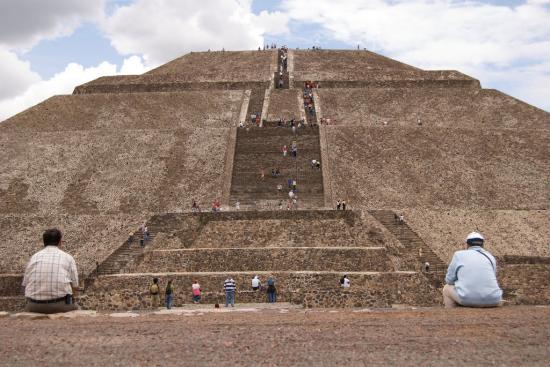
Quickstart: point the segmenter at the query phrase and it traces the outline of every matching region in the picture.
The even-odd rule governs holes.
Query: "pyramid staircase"
[[[230,205],[234,205],[238,199],[242,207],[253,209],[277,209],[282,200],[283,208],[287,208],[288,194],[289,190],[288,179],[295,179],[297,183],[298,209],[323,207],[324,198],[322,170],[312,168],[310,163],[312,159],[321,160],[319,133],[318,127],[297,128],[295,135],[290,127],[278,127],[277,123],[266,122],[263,127],[239,128],[237,134],[230,195]],[[297,157],[290,157],[290,148],[293,141],[297,143],[298,151]],[[271,170],[279,168],[280,176],[272,177]],[[282,153],[282,149],[285,144],[289,150],[285,158]],[[260,174],[263,169],[265,177],[262,179]],[[277,190],[278,183],[282,186],[282,190]]]
[[[147,246],[154,240],[155,234],[151,232],[146,240],[140,230],[135,232],[118,248],[104,261],[96,269],[96,275],[103,275],[123,273],[131,267],[133,263],[145,250],[145,246]]]
[[[287,64],[285,65],[282,60],[281,56],[285,55],[285,51],[281,49],[279,49],[278,54],[278,59],[277,70],[274,74],[275,87],[279,89],[289,89],[290,87],[290,76],[288,71]],[[282,76],[283,81],[283,83],[282,87],[279,87],[279,80]],[[281,75],[280,71],[282,70],[282,75]]]
[[[406,250],[401,254],[404,261],[410,268],[418,271],[422,270],[423,266],[427,261],[430,265],[430,270],[425,274],[431,281],[434,286],[438,288],[443,286],[447,266],[419,236],[405,223],[399,223],[396,219],[396,213],[391,210],[369,210],[368,212],[387,228],[401,243]]]

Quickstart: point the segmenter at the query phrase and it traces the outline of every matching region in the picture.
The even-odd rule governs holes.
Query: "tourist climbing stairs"
[[[321,159],[318,127],[307,127],[297,128],[295,135],[290,127],[279,127],[276,123],[268,122],[262,127],[238,128],[233,168],[232,181],[230,195],[230,205],[234,206],[238,199],[242,208],[259,209],[264,208],[277,209],[281,200],[286,210],[290,188],[288,184],[289,179],[296,180],[297,186],[298,205],[299,209],[321,207],[324,203],[324,196],[322,176],[322,168],[318,169],[311,166],[311,161]],[[297,157],[291,157],[291,147],[294,141],[297,146]],[[278,170],[280,175],[276,177],[272,177],[272,170]],[[283,148],[286,144],[288,151],[287,156],[283,156]],[[282,190],[277,190],[279,184]]]
[[[304,102],[304,107],[307,123],[310,125],[317,124],[317,118],[314,99],[313,94],[314,83],[304,83],[302,94]]]
[[[389,230],[401,243],[404,247],[406,252],[402,257],[412,259],[412,265],[415,271],[424,271],[423,267],[427,261],[429,264],[429,272],[425,273],[435,286],[440,287],[444,282],[444,278],[446,270],[446,265],[435,253],[405,222],[401,223],[397,220],[397,214],[391,210],[369,210],[369,213],[373,216]]]
[[[155,234],[150,232],[148,238],[144,238],[143,234],[138,230],[128,237],[128,239],[97,267],[94,275],[100,275],[117,274],[127,272],[128,270],[145,250],[153,240],[155,238]]]
[[[261,124],[262,113],[265,95],[265,89],[259,88],[255,88],[251,90],[251,93],[247,110],[246,121],[247,126],[256,122],[252,120],[252,116],[259,116]]]
[[[287,64],[283,62],[283,56],[287,56],[288,52],[282,49],[279,49],[278,54],[278,59],[277,70],[274,74],[275,87],[282,89],[289,89],[290,85],[289,78],[289,74]],[[282,87],[279,81],[282,77],[283,82]]]

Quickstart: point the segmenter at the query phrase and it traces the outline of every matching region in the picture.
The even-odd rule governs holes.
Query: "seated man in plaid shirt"
[[[31,312],[44,313],[48,314],[75,310],[79,307],[73,302],[73,294],[75,294],[78,286],[78,275],[75,261],[72,256],[59,249],[62,244],[62,233],[57,229],[49,229],[44,232],[43,237],[43,241],[45,248],[32,256],[26,268],[22,285],[25,287],[25,296],[27,300],[25,311]]]

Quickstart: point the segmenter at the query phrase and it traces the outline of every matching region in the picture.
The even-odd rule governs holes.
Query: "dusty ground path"
[[[116,318],[105,315],[67,320],[22,320],[10,318],[0,319],[0,365],[11,366],[47,365],[86,366],[220,365],[273,366],[332,366],[336,365],[359,366],[380,366],[385,365],[408,366],[550,366],[550,307],[505,307],[500,309],[461,309],[449,311],[438,309],[372,311],[330,310],[311,311],[297,310],[265,310],[254,312],[227,312],[191,313],[187,315],[149,315],[132,318]]]

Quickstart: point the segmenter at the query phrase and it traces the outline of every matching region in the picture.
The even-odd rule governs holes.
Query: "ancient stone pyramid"
[[[240,300],[255,300],[256,294],[243,293],[254,273],[278,277],[282,299],[312,305],[350,305],[433,304],[439,302],[436,291],[446,264],[466,233],[475,229],[485,233],[490,250],[503,261],[501,276],[509,299],[518,303],[546,303],[550,297],[548,284],[550,247],[550,162],[550,114],[495,90],[481,88],[479,81],[456,71],[425,71],[367,51],[288,50],[286,67],[281,58],[283,50],[190,53],[143,75],[103,77],[75,88],[73,95],[55,96],[0,124],[0,227],[5,235],[0,247],[0,308],[15,308],[22,302],[18,284],[28,257],[39,249],[42,230],[55,225],[64,231],[67,251],[74,255],[84,279],[89,279],[86,305],[101,308],[145,308],[148,302],[138,296],[154,273],[178,280],[182,291],[176,303],[189,302],[186,286],[196,276],[208,290],[206,300],[218,300],[220,283],[227,274],[233,274],[244,289]],[[137,244],[135,229],[147,220],[154,237],[142,250]],[[298,210],[287,211],[288,178],[298,181]],[[208,212],[213,201],[221,200],[222,214],[188,214],[194,199]],[[354,291],[339,293],[337,279],[344,273],[353,274]],[[296,132],[277,126],[280,118],[306,121]],[[296,142],[298,157],[283,157],[281,149]],[[345,200],[352,212],[333,212],[336,200]],[[436,273],[425,276],[418,271],[425,261],[430,261]],[[393,222],[393,213],[403,213],[408,225],[400,227]],[[304,106],[305,84],[311,87],[311,108]],[[312,158],[321,162],[320,171],[310,166]],[[270,171],[278,167],[282,175],[273,178]],[[116,289],[117,297],[108,296],[105,289]],[[233,214],[238,200],[242,211]]]

